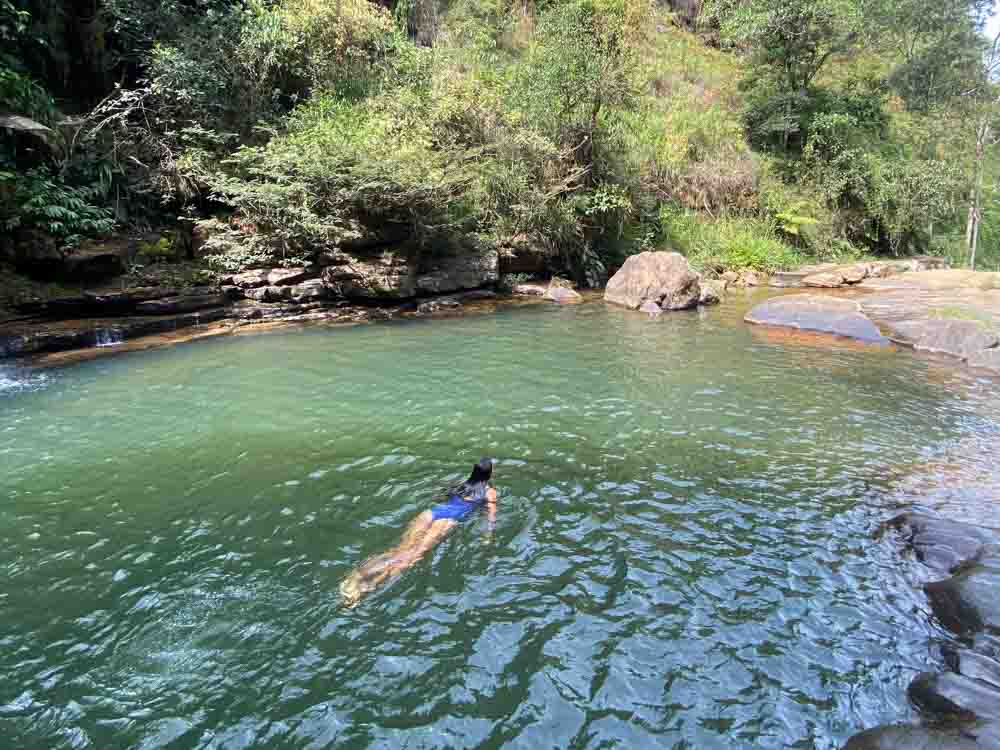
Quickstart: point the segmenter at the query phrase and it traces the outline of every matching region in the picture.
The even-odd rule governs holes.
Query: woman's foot
[[[343,605],[348,608],[354,608],[361,600],[363,593],[360,583],[360,578],[357,573],[353,573],[343,580],[340,584],[339,588]]]

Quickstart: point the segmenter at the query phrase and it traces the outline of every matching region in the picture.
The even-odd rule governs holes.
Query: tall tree
[[[770,86],[771,114],[764,127],[781,134],[782,148],[787,151],[791,135],[798,130],[799,111],[809,99],[809,91],[819,73],[834,56],[846,53],[856,46],[860,38],[861,19],[860,6],[853,0],[715,0],[709,11],[712,17],[718,21],[724,40],[749,51],[752,73],[757,82]]]
[[[967,108],[971,116],[969,121],[974,125],[974,145],[965,236],[970,268],[975,269],[977,249],[983,216],[982,203],[983,198],[984,164],[988,149],[996,145],[999,137],[997,126],[1000,119],[1000,87],[995,80],[1000,68],[1000,33],[994,39],[988,50],[981,58],[980,80],[977,86],[967,92]]]

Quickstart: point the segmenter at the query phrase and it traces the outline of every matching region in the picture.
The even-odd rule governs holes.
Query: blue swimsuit
[[[451,495],[446,502],[438,505],[431,509],[432,517],[432,521],[445,519],[457,521],[462,521],[485,504],[485,498],[478,501],[467,501],[456,495]]]

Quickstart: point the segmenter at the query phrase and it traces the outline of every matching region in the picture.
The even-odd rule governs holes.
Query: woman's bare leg
[[[447,535],[456,524],[454,520],[444,519],[434,521],[430,511],[425,511],[416,517],[405,530],[399,545],[383,553],[371,557],[348,576],[340,585],[340,590],[345,602],[349,606],[354,606],[363,596],[376,588],[390,577],[395,577],[414,564]]]

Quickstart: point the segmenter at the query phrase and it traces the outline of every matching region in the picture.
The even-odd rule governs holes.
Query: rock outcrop
[[[1000,337],[983,323],[975,320],[950,320],[934,318],[901,321],[888,324],[893,337],[919,351],[945,354],[966,360],[983,356],[1000,344]]]
[[[606,301],[637,311],[645,302],[652,302],[664,310],[679,310],[697,306],[701,293],[700,276],[692,270],[686,258],[678,253],[646,251],[629,257],[620,269],[608,282],[604,297]]]
[[[136,312],[146,315],[169,315],[193,312],[210,308],[224,306],[228,301],[226,295],[217,290],[207,289],[193,289],[184,294],[176,296],[142,302],[137,305]]]
[[[860,305],[852,300],[818,295],[801,294],[773,298],[751,309],[744,318],[747,323],[781,327],[831,334],[871,343],[889,343],[876,325],[862,313]]]
[[[344,255],[327,256],[324,260],[331,263],[322,272],[323,280],[335,295],[351,300],[368,301],[409,299],[417,296],[443,294],[495,284],[498,279],[498,257],[495,251],[476,254],[430,256],[425,257],[388,251],[378,255],[360,258]]]

